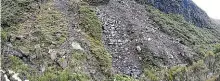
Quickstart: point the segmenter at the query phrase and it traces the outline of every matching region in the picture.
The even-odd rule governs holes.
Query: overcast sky
[[[212,18],[216,19],[220,19],[220,0],[193,0],[197,5],[205,11],[206,11],[207,14]]]

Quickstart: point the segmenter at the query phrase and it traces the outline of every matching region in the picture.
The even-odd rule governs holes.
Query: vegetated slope
[[[17,79],[11,76],[16,75],[10,71],[12,70],[19,74],[19,78],[23,80],[38,81],[66,81],[70,80],[77,81],[101,81],[105,80],[116,81],[134,81],[138,80],[143,81],[166,81],[170,80],[181,81],[187,80],[194,81],[202,81],[206,80],[211,81],[219,79],[219,53],[220,46],[218,45],[220,36],[218,27],[213,27],[199,28],[189,23],[182,14],[167,14],[148,4],[138,4],[141,3],[131,0],[57,0],[38,0],[27,2],[29,1],[17,0],[5,0],[3,7],[3,16],[11,18],[9,21],[8,18],[3,19],[6,24],[2,24],[2,30],[1,34],[2,44],[1,54],[2,71],[3,81],[8,78],[11,80]],[[27,12],[12,12],[18,9],[23,9]],[[14,6],[8,6],[8,2],[13,3]],[[22,19],[22,21],[13,21],[17,19]],[[195,22],[198,24],[205,24],[202,22]],[[12,11],[6,10],[10,7]],[[25,4],[26,5],[20,5],[20,3]],[[12,13],[13,15],[7,13]]]
[[[42,2],[38,8],[33,12],[27,13],[26,17],[30,17],[23,22],[19,22],[14,24],[9,27],[3,27],[1,34],[2,34],[2,57],[2,63],[3,75],[7,77],[12,80],[15,79],[11,76],[15,74],[10,73],[10,70],[14,71],[19,74],[20,78],[23,80],[27,79],[33,81],[52,81],[56,80],[60,81],[75,80],[85,81],[94,80],[101,80],[108,79],[111,74],[110,70],[111,68],[111,57],[102,45],[100,37],[101,35],[101,27],[100,23],[97,19],[95,13],[85,5],[83,6],[78,6],[79,3],[75,1],[59,0],[47,0],[49,1]],[[97,35],[96,37],[80,30],[84,28],[79,28],[79,23],[83,23],[91,25],[91,26],[98,29],[93,31]],[[85,22],[79,22],[79,18],[85,20]],[[87,21],[92,18],[95,21]],[[9,0],[9,2],[13,2],[13,0]],[[3,81],[7,78],[2,78]]]
[[[138,2],[138,3],[151,5],[163,12],[168,13],[181,14],[184,18],[187,21],[191,23],[192,23],[198,27],[203,27],[210,28],[212,25],[211,19],[208,16],[205,12],[206,11],[204,11],[197,6],[192,0],[165,0],[167,1],[163,0],[134,0]]]

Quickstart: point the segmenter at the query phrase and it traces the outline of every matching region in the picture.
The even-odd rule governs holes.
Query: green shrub
[[[97,17],[96,14],[96,12],[91,9],[88,5],[81,5],[80,8],[79,13],[80,11],[80,28],[84,30],[88,35],[86,35],[86,38],[89,40],[90,44],[90,49],[91,55],[92,53],[97,60],[99,65],[100,70],[106,75],[108,76],[106,77],[110,77],[111,76],[111,72],[112,62],[111,56],[108,52],[104,47],[104,46],[101,41],[102,32],[101,23]]]
[[[19,22],[23,19],[24,13],[32,11],[34,11],[34,10],[33,6],[32,8],[30,4],[34,2],[34,0],[2,0],[1,3],[1,9],[2,7],[1,16],[1,23],[2,27],[9,27]]]
[[[199,61],[193,63],[193,65],[192,65],[187,68],[188,70],[189,71],[196,72],[194,73],[199,72],[206,69],[206,67],[203,60],[199,60]]]
[[[27,70],[28,70],[28,66],[24,64],[22,60],[17,57],[13,56],[9,56],[9,60],[11,64],[10,65],[11,68],[9,68],[17,72],[21,72]]]
[[[101,40],[102,29],[101,24],[101,23],[98,19],[96,15],[96,12],[93,10],[88,7],[90,6],[80,6],[79,13],[80,11],[80,19],[81,23],[80,24],[80,28],[82,29],[91,36],[95,39],[97,40]]]
[[[160,68],[145,68],[144,71],[144,76],[145,76],[148,78],[143,80],[158,81],[162,80],[167,81],[177,81],[175,80],[180,81],[191,80],[191,78],[199,78],[207,76],[205,75],[201,75],[204,74],[208,71],[208,69],[203,60],[199,60],[199,61],[193,63],[193,65],[186,66],[184,65],[180,65],[168,67]]]
[[[81,60],[83,60],[87,58],[86,55],[86,54],[81,51],[74,51],[73,54],[73,58],[80,61]]]
[[[89,77],[85,74],[81,73],[77,73],[73,72],[72,71],[68,69],[60,70],[51,69],[51,66],[49,70],[48,68],[47,71],[42,75],[33,76],[29,78],[31,81],[90,81],[90,77]]]
[[[7,40],[7,32],[6,32],[3,30],[1,30],[1,41],[3,42]]]
[[[215,46],[214,53],[219,53],[220,51],[220,44],[218,44]]]
[[[212,52],[214,51],[207,51],[205,57],[211,56],[215,56],[216,55]]]
[[[158,70],[158,72],[154,70],[155,69],[146,69],[145,68],[144,73],[151,81],[158,81],[160,79],[157,74],[158,73],[160,72]]]
[[[198,44],[207,43],[208,40],[210,40],[206,38],[208,38],[210,34],[204,34],[205,31],[201,30],[200,30],[193,25],[185,21],[183,17],[181,15],[173,14],[166,14],[162,12],[151,6],[147,6],[146,9],[149,13],[148,14],[150,17],[156,24],[153,24],[157,27],[159,26],[160,31],[164,32],[165,33],[174,37],[176,37],[180,39],[180,41],[179,42],[185,45],[194,45]]]
[[[24,76],[28,77],[32,75],[35,71],[34,69],[29,66],[29,65],[24,63],[20,58],[13,56],[9,56],[7,60],[2,59],[4,60],[2,61],[7,61],[7,63],[9,63],[4,65],[9,65],[9,67],[4,69],[9,70],[11,70],[17,72],[15,73],[19,73],[19,75],[23,75],[18,77],[22,78],[26,77]]]
[[[114,79],[111,81],[139,81],[129,76],[125,75],[116,74],[115,76],[114,74]]]
[[[172,81],[176,79],[174,78],[182,78],[185,74],[183,73],[186,73],[186,69],[188,69],[184,66],[175,66],[171,67],[168,71],[169,76],[168,74],[169,77],[169,80]]]
[[[97,60],[101,71],[109,77],[110,76],[111,76],[112,59],[111,55],[110,55],[104,47],[104,45],[98,40],[96,40],[88,36],[87,38],[90,40],[90,45],[91,43],[90,48],[91,54],[93,54]]]

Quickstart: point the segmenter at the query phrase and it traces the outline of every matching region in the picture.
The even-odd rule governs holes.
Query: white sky
[[[205,11],[206,11],[207,14],[212,18],[216,19],[220,19],[220,0],[193,0],[197,5]]]

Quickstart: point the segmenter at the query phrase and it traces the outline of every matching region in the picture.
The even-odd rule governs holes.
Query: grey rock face
[[[207,14],[201,9],[191,0],[134,0],[140,3],[145,3],[150,4],[160,10],[166,13],[171,13],[183,15],[186,21],[190,22],[194,24],[199,27],[206,27],[210,26],[211,22],[211,21]]]

